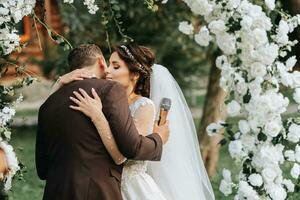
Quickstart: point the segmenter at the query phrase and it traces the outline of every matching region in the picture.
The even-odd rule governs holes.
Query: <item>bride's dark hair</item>
[[[141,95],[145,97],[149,97],[150,95],[150,77],[152,70],[152,65],[154,64],[155,60],[155,56],[151,49],[147,47],[138,45],[134,43],[129,43],[131,44],[121,45],[116,45],[114,48],[115,52],[117,52],[119,57],[125,62],[131,74],[138,74],[139,78],[136,83],[134,90],[135,93]]]

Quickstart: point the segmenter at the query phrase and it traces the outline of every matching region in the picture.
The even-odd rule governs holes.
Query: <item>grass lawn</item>
[[[13,190],[10,194],[9,200],[38,200],[42,199],[42,195],[44,183],[38,179],[35,169],[34,153],[35,149],[35,135],[36,127],[21,127],[13,130],[12,141],[17,153],[19,160],[23,162],[27,168],[27,172],[24,175],[24,181],[14,180],[13,186]],[[222,174],[222,169],[225,168],[232,170],[234,174],[239,170],[238,166],[233,163],[229,156],[226,146],[221,148],[220,157],[219,161],[216,175],[212,179],[212,185],[215,192],[216,200],[232,200],[233,196],[225,197],[220,193],[218,189],[220,181]],[[294,193],[294,197],[290,198],[289,200],[293,200],[300,199],[300,194]]]
[[[13,129],[12,138],[11,142],[15,148],[17,155],[19,159],[26,167],[26,173],[24,173],[24,180],[14,180],[13,185],[13,190],[10,194],[10,200],[38,200],[42,199],[42,194],[44,185],[43,181],[40,181],[36,173],[35,166],[34,152],[35,150],[35,133],[36,127],[23,127],[21,128]]]

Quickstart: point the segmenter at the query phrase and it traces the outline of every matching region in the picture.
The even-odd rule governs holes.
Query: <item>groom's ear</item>
[[[106,66],[106,62],[103,56],[100,56],[98,59],[98,64],[101,70],[105,70]]]

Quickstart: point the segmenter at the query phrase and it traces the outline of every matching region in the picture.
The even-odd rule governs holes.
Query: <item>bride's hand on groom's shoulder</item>
[[[63,86],[64,85],[74,81],[83,80],[85,78],[92,78],[94,75],[90,73],[87,69],[83,68],[84,69],[77,69],[61,76],[59,81],[59,85]]]
[[[159,135],[161,137],[163,144],[167,143],[167,142],[169,138],[170,131],[169,130],[169,121],[166,121],[166,123],[162,125],[158,125],[158,121],[155,121],[153,129],[153,133],[155,133]]]
[[[70,96],[71,101],[74,102],[77,106],[70,105],[70,108],[81,112],[92,119],[92,120],[98,117],[102,114],[102,102],[100,98],[96,92],[94,88],[93,87],[91,91],[93,97],[90,97],[84,90],[80,88],[79,91],[74,91],[73,93],[75,97]]]

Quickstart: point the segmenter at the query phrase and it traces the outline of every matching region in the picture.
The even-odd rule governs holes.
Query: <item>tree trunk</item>
[[[215,66],[216,53],[212,57],[212,62],[210,72],[209,82],[208,86],[204,105],[202,117],[199,128],[198,133],[200,143],[202,158],[204,162],[207,172],[210,177],[214,175],[219,156],[219,151],[220,145],[217,145],[221,139],[222,135],[211,137],[207,135],[206,128],[210,123],[215,122],[219,120],[224,120],[226,116],[224,100],[225,100],[226,93],[224,91],[219,85],[220,74],[220,70]]]

